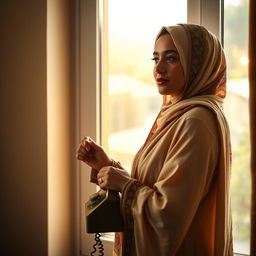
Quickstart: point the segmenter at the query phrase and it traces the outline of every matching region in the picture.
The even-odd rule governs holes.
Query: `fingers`
[[[98,183],[101,188],[108,188],[106,187],[110,185],[110,180],[111,172],[113,171],[113,167],[110,166],[106,167],[101,168],[97,175],[97,177]]]
[[[88,151],[82,144],[81,142],[81,145],[80,145],[78,150],[76,154],[77,159],[80,160],[84,161],[89,160],[93,156],[92,152]]]
[[[102,150],[101,146],[100,146],[91,139],[90,137],[86,136],[82,141],[82,143],[81,143],[85,148],[88,152],[89,151],[93,150],[98,151]]]
[[[78,150],[76,156],[79,160],[84,160],[82,159],[90,156],[92,156],[91,148],[90,144],[91,140],[89,137],[85,137],[81,142]]]
[[[78,160],[81,160],[93,168],[95,168],[98,170],[103,166],[110,166],[111,164],[111,160],[107,155],[101,146],[100,146],[96,143],[89,137],[85,137],[81,142],[78,150],[76,156]]]
[[[100,169],[97,176],[98,184],[100,187],[105,189],[106,188],[121,192],[123,189],[123,188],[127,181],[131,179],[131,178],[126,175],[125,175],[123,171],[117,168],[109,166],[108,166]]]
[[[91,157],[84,154],[77,153],[76,156],[77,159],[82,161],[86,163],[90,163],[91,161]]]
[[[82,143],[82,146],[86,149],[84,150],[90,151],[91,149],[91,144],[90,146],[91,140],[89,137],[85,137],[82,141],[81,145]]]
[[[86,149],[83,145],[80,145],[79,149],[78,149],[77,153],[83,155],[92,155],[92,152],[91,152],[87,150]]]

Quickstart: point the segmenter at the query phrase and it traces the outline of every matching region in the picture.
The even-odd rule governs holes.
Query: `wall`
[[[75,218],[75,197],[74,193],[75,189],[74,185],[76,173],[76,169],[74,166],[76,146],[73,144],[74,126],[75,122],[74,117],[75,115],[72,106],[75,106],[73,99],[75,88],[75,84],[72,80],[72,68],[74,68],[71,64],[73,60],[70,53],[72,49],[71,42],[71,27],[70,20],[71,22],[72,6],[68,0],[48,0],[47,5],[47,104],[48,158],[48,248],[49,256],[70,256],[74,251],[76,237],[74,232]]]
[[[75,255],[75,238],[74,215],[75,203],[73,191],[74,185],[74,178],[72,168],[75,148],[71,136],[73,130],[71,117],[72,111],[72,95],[69,91],[71,86],[69,69],[71,61],[70,57],[70,26],[69,1],[48,0],[1,1],[0,15],[1,25],[0,55],[1,59],[0,74],[0,148],[1,172],[0,182],[1,190],[1,226],[2,240],[0,251],[1,255],[52,256],[68,256]],[[52,104],[56,100],[56,105]]]
[[[1,3],[1,43],[0,47],[1,55],[0,96],[1,114],[1,196],[4,202],[1,206],[1,218],[4,228],[4,244],[3,255],[46,255],[47,251],[47,141],[46,84],[46,4],[46,0],[32,1],[26,0],[21,3],[17,1],[5,1]]]

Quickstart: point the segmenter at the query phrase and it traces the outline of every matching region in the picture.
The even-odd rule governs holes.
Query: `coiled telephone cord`
[[[101,236],[101,234],[100,233],[96,233],[95,236],[95,241],[96,241],[94,245],[93,244],[93,249],[94,249],[91,253],[90,255],[93,256],[95,256],[93,255],[97,252],[97,248],[96,248],[98,245],[99,256],[104,256],[104,247],[100,238]]]

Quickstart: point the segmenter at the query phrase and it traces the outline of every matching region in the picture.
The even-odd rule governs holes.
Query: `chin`
[[[160,95],[170,95],[171,93],[165,90],[160,90],[162,89],[158,88],[158,91]]]

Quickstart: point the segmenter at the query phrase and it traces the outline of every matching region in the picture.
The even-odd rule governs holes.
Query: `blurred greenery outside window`
[[[228,69],[227,96],[224,107],[231,130],[233,158],[231,184],[232,215],[233,221],[234,251],[240,253],[244,253],[249,254],[250,220],[250,187],[251,183],[250,178],[250,152],[249,129],[249,120],[248,103],[249,93],[248,70],[248,0],[225,0],[224,5],[224,48],[226,56]]]
[[[130,171],[133,158],[139,148],[144,142],[162,103],[162,98],[158,93],[152,74],[153,65],[151,61],[155,37],[161,27],[187,21],[187,1],[157,0],[157,6],[166,6],[160,13],[156,11],[155,1],[143,0],[139,1],[135,0],[108,0],[108,52],[109,56],[108,69],[108,111],[104,112],[107,116],[107,127],[103,134],[109,154],[115,159],[120,161],[126,169]],[[234,248],[237,253],[249,253],[249,235],[250,186],[250,168],[249,164],[250,150],[249,146],[248,81],[247,67],[248,63],[248,51],[247,47],[248,41],[248,0],[224,0],[224,49],[226,54],[228,69],[227,96],[224,107],[231,131],[233,158],[231,187]]]

